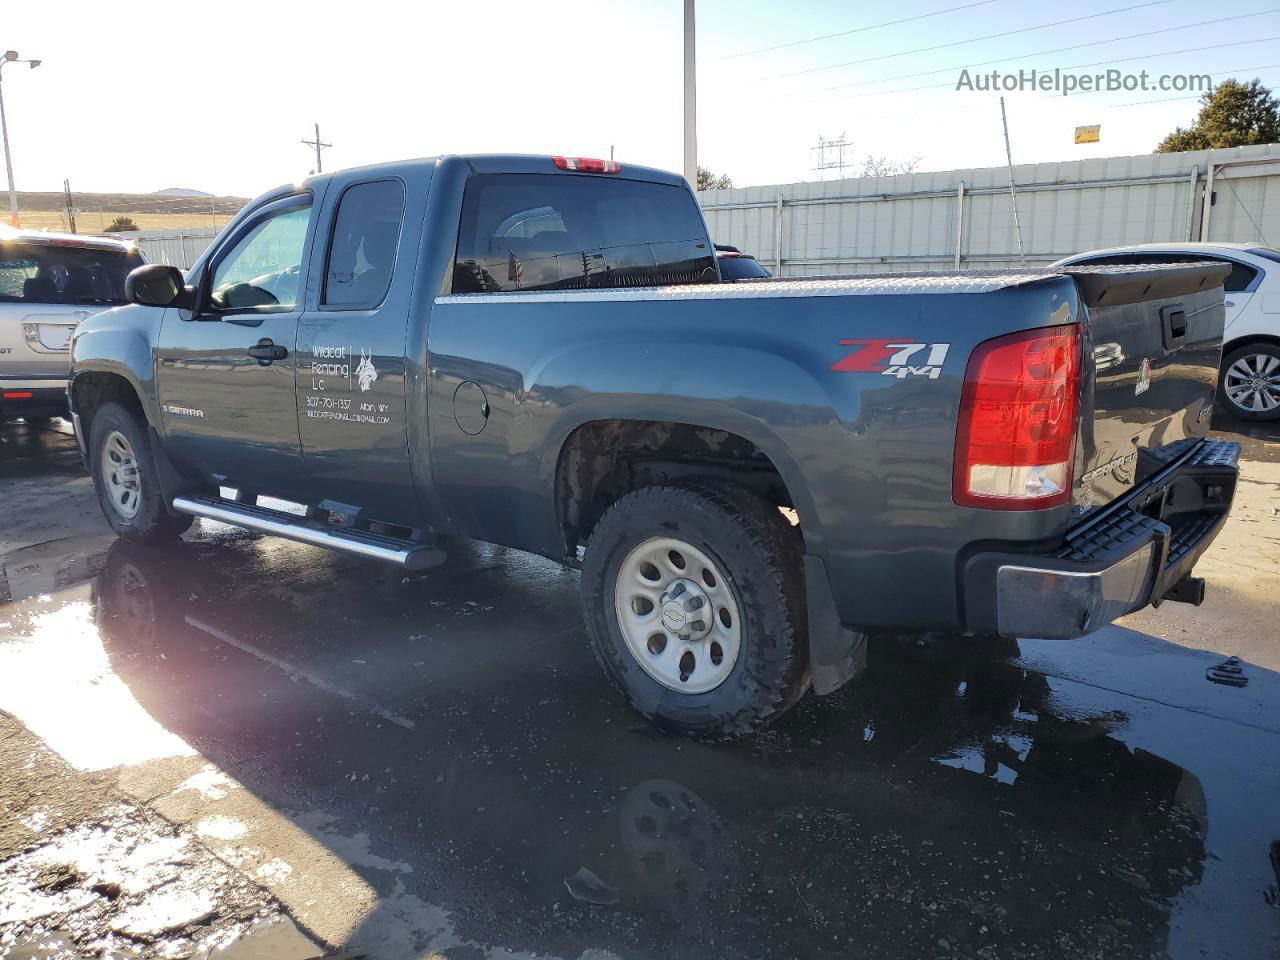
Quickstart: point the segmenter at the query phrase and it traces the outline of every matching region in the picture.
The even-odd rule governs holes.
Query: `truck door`
[[[294,391],[294,348],[306,275],[307,252],[314,232],[311,195],[308,191],[270,202],[251,214],[211,255],[199,281],[198,304],[193,312],[167,310],[157,342],[156,378],[166,442],[171,453],[215,482],[288,497],[299,492],[301,455]]]
[[[320,278],[314,301],[301,318],[297,343],[297,403],[304,463],[313,503],[328,500],[357,509],[362,518],[417,529],[422,523],[410,467],[406,418],[406,334],[414,288],[418,227],[405,223],[406,183],[396,176],[369,180],[367,173],[334,178],[322,218],[328,226],[323,250],[317,250],[316,268]],[[416,193],[424,185],[414,184],[410,204],[421,209]]]

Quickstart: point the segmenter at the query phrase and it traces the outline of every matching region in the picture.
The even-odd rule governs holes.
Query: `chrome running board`
[[[171,503],[175,511],[305,543],[395,564],[413,572],[441,565],[446,559],[445,551],[433,544],[422,544],[345,527],[335,527],[283,512],[215,497],[179,496]]]

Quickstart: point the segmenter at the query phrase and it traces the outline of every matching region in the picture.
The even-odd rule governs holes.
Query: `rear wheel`
[[[1227,411],[1240,419],[1260,421],[1280,418],[1280,346],[1264,342],[1257,342],[1240,347],[1230,352],[1223,360],[1219,385],[1219,395]]]
[[[167,542],[177,538],[191,526],[193,518],[189,516],[174,517],[167,512],[151,452],[149,438],[145,428],[130,410],[118,403],[109,402],[95,410],[92,418],[89,443],[90,465],[99,502],[108,523],[119,537],[134,543],[152,545]]]
[[[802,696],[810,684],[800,535],[772,505],[747,490],[682,486],[642,488],[621,498],[604,514],[592,534],[584,562],[582,585],[586,619],[596,657],[636,709],[657,725],[676,732],[713,738],[744,734],[775,719]]]

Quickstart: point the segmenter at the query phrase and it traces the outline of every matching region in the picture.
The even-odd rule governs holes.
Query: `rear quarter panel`
[[[547,301],[529,297],[437,298],[431,313],[429,411],[434,491],[456,532],[561,558],[564,553],[555,510],[555,470],[563,440],[581,424],[604,418],[667,420],[727,430],[751,440],[773,460],[794,499],[808,550],[825,558],[845,622],[868,627],[939,628],[957,621],[956,560],[964,546],[982,539],[1037,541],[1062,532],[1070,508],[1016,514],[956,507],[950,498],[956,419],[966,361],[975,344],[1003,333],[1079,319],[1074,284],[1057,276],[1031,285],[985,293],[871,295],[689,300]],[[887,374],[884,361],[867,370],[847,369],[860,339],[948,346],[937,376]],[[477,437],[464,434],[453,418],[453,394],[466,379],[483,384],[492,410],[487,427]]]

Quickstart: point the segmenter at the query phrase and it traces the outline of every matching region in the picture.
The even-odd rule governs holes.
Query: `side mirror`
[[[179,307],[191,310],[194,303],[193,289],[186,286],[182,272],[176,267],[158,264],[151,264],[135,268],[127,275],[125,283],[125,295],[130,302],[142,305],[160,307]]]

